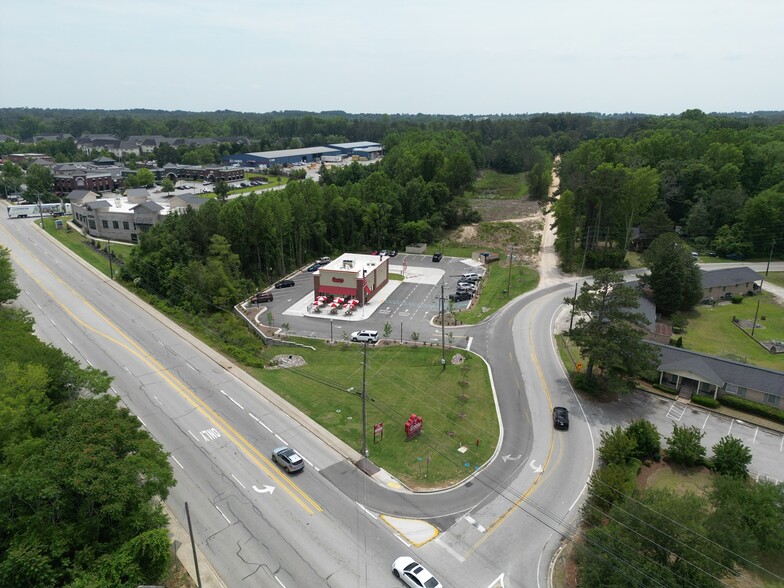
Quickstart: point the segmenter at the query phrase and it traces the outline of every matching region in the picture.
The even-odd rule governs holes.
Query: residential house
[[[756,283],[761,281],[765,278],[748,267],[737,267],[735,268],[726,268],[708,271],[701,270],[702,277],[703,299],[711,298],[717,300],[724,298],[731,298],[738,295],[756,294],[761,286]]]
[[[756,402],[784,409],[784,372],[759,367],[667,345],[649,342],[659,348],[661,360],[657,369],[660,375],[660,383],[677,389],[681,395],[690,398],[694,394],[706,395],[716,399],[727,395],[740,397]]]

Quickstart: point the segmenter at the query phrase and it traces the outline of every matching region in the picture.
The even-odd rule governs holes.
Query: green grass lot
[[[779,286],[784,287],[784,272],[769,272],[768,277],[767,275],[766,280],[774,284]],[[763,287],[764,290],[764,284]]]
[[[67,231],[65,227],[67,221],[71,220],[71,216],[59,217],[63,222],[63,229],[56,229],[54,219],[44,217],[44,229],[52,236],[70,250],[107,276],[110,276],[110,266],[108,257],[89,244],[94,241],[99,244],[102,251],[106,250],[107,242],[86,237],[76,230]],[[123,260],[128,258],[134,246],[116,243],[112,243],[110,247],[112,252]],[[118,268],[115,264],[113,270],[116,272]],[[39,225],[41,221],[36,221]]]
[[[447,350],[447,369],[442,371],[440,347],[399,345],[369,346],[366,384],[369,457],[373,462],[390,472],[409,486],[418,488],[441,487],[459,481],[487,461],[494,451],[499,432],[494,401],[485,364],[472,354],[457,350]],[[357,450],[361,449],[361,424],[362,348],[360,344],[315,342],[316,350],[272,347],[263,350],[266,361],[281,353],[298,353],[308,364],[300,368],[251,370],[257,378],[341,439]],[[404,423],[412,412],[423,417],[423,431],[419,437],[409,441],[404,434]],[[373,424],[384,422],[384,439],[374,443]],[[462,365],[451,365],[451,358],[458,352],[467,358]],[[468,449],[463,453],[457,451],[462,445]]]
[[[457,320],[467,324],[475,324],[490,316],[514,298],[526,292],[533,290],[538,285],[539,275],[535,270],[521,264],[516,264],[511,267],[511,272],[507,261],[502,265],[496,262],[487,266],[487,275],[483,280],[480,295],[468,310],[456,313]]]
[[[755,342],[741,329],[732,322],[733,315],[740,320],[753,320],[759,303],[759,309],[757,323],[763,326],[755,328],[755,338],[759,340],[784,340],[784,310],[770,294],[764,292],[758,297],[744,297],[741,304],[724,303],[716,306],[699,305],[687,314],[689,321],[686,331],[682,335],[684,348],[740,361],[775,370],[784,370],[784,356],[771,354]]]
[[[497,199],[511,199],[524,198],[528,193],[528,189],[525,173],[509,174],[503,174],[489,169],[481,170],[478,178],[475,183],[475,193],[474,197],[478,198]]]

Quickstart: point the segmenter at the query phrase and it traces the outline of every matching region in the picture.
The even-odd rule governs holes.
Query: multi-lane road
[[[563,535],[570,535],[593,463],[597,433],[588,426],[598,418],[602,429],[616,419],[611,408],[582,407],[568,383],[553,346],[554,321],[574,283],[547,277],[542,288],[513,301],[489,321],[466,330],[475,351],[484,357],[491,369],[503,432],[495,458],[468,481],[449,491],[421,495],[399,492],[375,482],[352,466],[358,455],[282,402],[226,361],[116,285],[64,251],[27,220],[0,221],[0,242],[11,250],[21,294],[19,303],[33,312],[37,334],[83,362],[108,371],[114,378],[113,390],[168,452],[178,482],[167,502],[179,520],[184,520],[184,502],[189,502],[197,544],[228,586],[400,586],[389,571],[396,556],[407,554],[421,560],[449,586],[544,586],[550,561]],[[271,449],[284,443],[294,445],[309,463],[302,475],[288,476],[269,460]],[[418,547],[384,515],[421,519],[439,530],[438,536]],[[555,403],[569,407],[572,418],[569,432],[553,431],[549,412]]]

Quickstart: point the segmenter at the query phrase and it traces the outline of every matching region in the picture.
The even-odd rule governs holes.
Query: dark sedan
[[[435,262],[440,262],[442,259],[443,258],[443,254],[440,252],[436,252],[432,257],[432,261]]]
[[[295,282],[292,280],[288,279],[284,279],[277,282],[274,287],[277,289],[291,287],[295,286]]]
[[[553,408],[553,423],[555,428],[558,429],[568,430],[569,426],[569,415],[567,408],[558,406]]]
[[[307,268],[307,272],[314,272],[320,269],[323,266],[319,263],[316,263],[311,266]]]

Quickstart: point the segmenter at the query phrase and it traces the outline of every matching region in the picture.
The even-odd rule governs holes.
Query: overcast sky
[[[200,111],[343,110],[349,112],[476,114],[553,112],[637,112],[657,114],[679,113],[690,108],[719,112],[784,109],[784,0],[479,0],[471,3],[463,0],[226,0],[3,0],[0,4],[0,107],[131,108]]]

